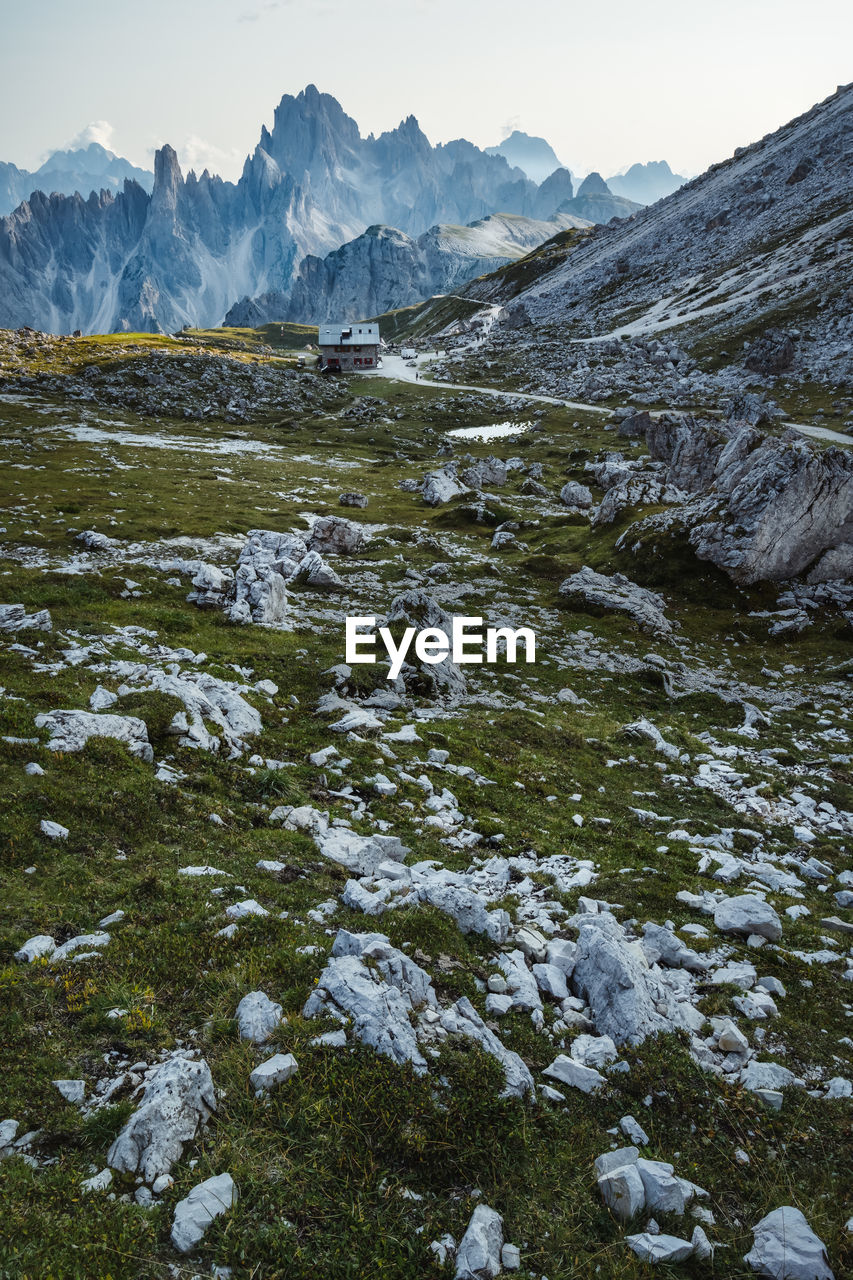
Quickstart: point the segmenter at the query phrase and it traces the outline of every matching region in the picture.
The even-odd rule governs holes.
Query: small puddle
[[[446,435],[455,438],[485,441],[521,434],[531,429],[534,424],[532,419],[528,420],[509,421],[478,427],[459,428],[448,431]]]

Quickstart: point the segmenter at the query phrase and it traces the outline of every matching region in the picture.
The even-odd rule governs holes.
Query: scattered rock
[[[186,1197],[176,1204],[170,1239],[177,1252],[187,1254],[200,1243],[207,1228],[213,1220],[233,1206],[237,1199],[237,1189],[230,1174],[224,1173],[207,1179],[193,1188]]]

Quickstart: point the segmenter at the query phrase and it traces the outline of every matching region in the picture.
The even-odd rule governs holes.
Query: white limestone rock
[[[683,1215],[685,1208],[685,1196],[680,1180],[674,1176],[674,1169],[672,1165],[665,1162],[639,1158],[636,1165],[644,1187],[646,1208],[652,1212],[671,1213]]]
[[[118,1172],[139,1174],[148,1185],[159,1177],[170,1172],[172,1165],[180,1158],[185,1143],[191,1141],[217,1107],[210,1069],[204,1059],[193,1059],[177,1053],[155,1069],[137,1091],[141,1095],[137,1108],[109,1149],[106,1162]]]
[[[86,1089],[86,1084],[84,1079],[57,1079],[52,1082],[63,1098],[70,1103],[77,1105],[84,1101]]]
[[[25,942],[19,950],[14,953],[14,957],[17,961],[29,963],[42,958],[48,958],[56,951],[56,944],[54,939],[48,935],[34,935]]]
[[[420,487],[420,491],[426,504],[433,507],[445,504],[453,499],[470,491],[458,478],[453,467],[449,466],[444,468],[426,473]]]
[[[799,1079],[787,1068],[779,1064],[771,1062],[760,1062],[754,1059],[743,1068],[740,1074],[740,1080],[744,1087],[752,1091],[769,1090],[780,1090],[790,1086],[802,1086],[803,1082]]]
[[[113,1173],[108,1167],[80,1183],[80,1189],[83,1194],[89,1194],[95,1192],[104,1191],[108,1190],[112,1183],[113,1179]]]
[[[635,1254],[642,1260],[652,1264],[665,1263],[671,1264],[683,1261],[693,1254],[693,1243],[664,1233],[655,1235],[645,1232],[640,1234],[626,1236],[626,1242]]]
[[[481,933],[497,943],[505,942],[510,933],[511,923],[508,913],[504,909],[487,910],[483,899],[475,893],[462,887],[428,882],[417,887],[416,895],[419,900],[435,907],[455,920],[462,934]]]
[[[566,507],[587,511],[592,507],[593,499],[589,488],[575,481],[569,481],[560,490],[560,500]]]
[[[249,1083],[256,1092],[264,1092],[272,1090],[278,1085],[285,1082],[295,1075],[298,1069],[295,1057],[291,1054],[284,1054],[278,1053],[255,1068],[250,1074]]]
[[[607,913],[576,917],[580,927],[572,984],[576,993],[588,1001],[597,1030],[610,1036],[616,1044],[638,1044],[648,1036],[675,1029],[698,1030],[705,1020],[684,996],[690,993],[672,984],[679,971],[665,971],[649,965],[640,946],[629,942],[616,919]]]
[[[265,1043],[282,1022],[282,1006],[271,1000],[263,991],[254,991],[243,997],[239,1003],[235,1015],[240,1039],[256,1044]]]
[[[308,540],[311,551],[341,555],[355,555],[364,542],[364,529],[360,524],[342,517],[330,515],[318,518],[313,524]]]
[[[463,997],[441,1015],[441,1027],[449,1033],[464,1035],[477,1041],[486,1052],[496,1059],[504,1071],[505,1085],[500,1096],[522,1097],[535,1094],[534,1082],[529,1070],[521,1057],[509,1048],[488,1028],[467,997]]]
[[[355,934],[340,929],[333,945],[332,954],[303,1010],[307,1018],[326,1012],[349,1018],[356,1038],[398,1063],[411,1062],[416,1073],[426,1073],[427,1063],[418,1045],[409,1014],[424,1007],[437,1008],[438,1003],[429,975],[381,934]],[[374,967],[367,966],[368,958]]]
[[[501,1252],[503,1244],[503,1220],[497,1212],[486,1205],[480,1204],[475,1209],[457,1249],[454,1280],[493,1280],[501,1273]]]
[[[622,1132],[630,1141],[638,1146],[648,1145],[649,1141],[649,1137],[637,1120],[631,1115],[626,1115],[619,1120],[619,1127]]]
[[[604,1202],[618,1220],[624,1224],[641,1212],[645,1205],[645,1193],[642,1180],[635,1164],[624,1164],[601,1174],[598,1179],[598,1186]]]
[[[137,717],[95,713],[81,710],[55,710],[35,716],[35,723],[38,728],[46,727],[50,732],[49,749],[56,752],[71,753],[82,751],[90,738],[101,737],[114,739],[126,745],[130,753],[148,763],[153,762],[153,750],[148,738],[148,731],[145,722]]]
[[[99,931],[89,934],[77,935],[56,948],[49,956],[51,965],[62,963],[76,953],[96,951],[108,945],[112,936],[107,931]]]
[[[576,1036],[571,1043],[570,1052],[572,1058],[583,1065],[597,1069],[602,1069],[617,1058],[618,1051],[611,1037],[606,1035],[595,1035],[584,1033]]]
[[[230,1174],[224,1173],[207,1179],[193,1188],[185,1198],[176,1204],[170,1240],[177,1251],[184,1254],[188,1253],[200,1243],[207,1228],[213,1220],[233,1206],[238,1196],[237,1189]]]
[[[560,594],[570,602],[609,612],[620,612],[626,614],[644,630],[664,638],[672,633],[672,625],[664,614],[665,602],[662,596],[639,586],[620,573],[608,576],[598,573],[584,565],[580,570],[563,581],[559,589]]]
[[[254,899],[247,899],[231,905],[226,909],[225,914],[230,920],[237,921],[252,917],[265,917],[269,915],[268,911]]]
[[[28,615],[23,604],[0,604],[0,632],[11,633],[26,629],[37,630],[48,632],[53,628],[50,614],[48,610],[41,610]]]
[[[778,941],[782,935],[782,927],[779,917],[771,905],[762,899],[752,895],[743,895],[723,899],[714,911],[714,924],[720,931],[746,936],[750,934],[757,934],[771,941]]]
[[[551,1064],[544,1071],[545,1075],[560,1082],[579,1089],[582,1093],[589,1093],[594,1092],[606,1085],[607,1081],[597,1070],[584,1066],[567,1055],[559,1054]]]
[[[813,1232],[801,1211],[793,1206],[783,1206],[770,1212],[753,1229],[754,1239],[753,1248],[743,1259],[757,1275],[775,1280],[833,1280],[834,1273],[830,1267],[825,1247],[817,1235]]]
[[[41,833],[51,840],[67,840],[69,833],[69,829],[61,824],[55,822],[51,820],[43,819],[39,824]]]

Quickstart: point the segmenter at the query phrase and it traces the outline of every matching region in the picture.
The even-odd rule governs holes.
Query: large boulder
[[[742,895],[723,899],[714,911],[714,922],[719,931],[747,936],[753,934],[764,937],[771,941],[778,941],[782,935],[781,921],[772,906],[761,898],[754,895]]]
[[[494,1280],[501,1272],[501,1252],[503,1244],[503,1220],[496,1211],[482,1204],[476,1207],[457,1250],[455,1280]]]
[[[91,738],[111,738],[125,745],[131,754],[149,763],[153,761],[153,749],[149,741],[147,727],[144,721],[136,717],[94,713],[81,710],[70,709],[53,711],[37,715],[35,721],[37,727],[48,729],[51,735],[48,746],[53,752],[74,753],[82,751]]]
[[[333,515],[320,518],[313,523],[308,541],[311,549],[321,553],[341,555],[353,555],[358,551],[364,540],[364,530],[358,523]]]
[[[612,1038],[616,1044],[637,1044],[649,1036],[677,1029],[695,1031],[702,1025],[703,1017],[685,997],[684,986],[677,982],[678,971],[662,970],[656,965],[650,965],[640,944],[629,941],[620,925],[612,915],[604,913],[580,918],[580,928],[571,986],[589,1004],[597,1031]]]
[[[120,1172],[140,1175],[147,1184],[169,1172],[182,1153],[184,1144],[192,1140],[217,1107],[210,1069],[205,1061],[176,1054],[154,1070],[139,1088],[141,1095],[138,1106],[109,1149],[106,1163]]]
[[[766,375],[775,375],[783,372],[791,366],[794,360],[795,348],[794,341],[790,334],[778,329],[771,328],[750,345],[744,359],[745,368]]]
[[[422,695],[457,701],[466,693],[467,683],[464,673],[449,655],[441,662],[433,664],[422,663],[417,657],[412,643],[401,673],[406,684]],[[436,629],[443,632],[452,644],[453,619],[434,598],[421,588],[414,588],[395,597],[391,604],[387,617],[388,624],[402,622],[418,631],[424,629]]]
[[[817,1235],[813,1232],[801,1211],[793,1206],[783,1206],[770,1212],[753,1229],[754,1239],[753,1248],[743,1259],[757,1275],[775,1280],[833,1280],[834,1274],[829,1264],[825,1247]]]
[[[665,603],[662,596],[639,586],[620,574],[605,576],[585,566],[580,570],[564,580],[559,589],[560,594],[570,603],[597,612],[620,612],[626,614],[644,630],[664,638],[670,634],[673,628],[664,613]]]
[[[738,422],[712,423],[664,414],[645,432],[651,458],[666,462],[668,482],[696,496],[684,505],[681,515],[697,557],[715,564],[737,582],[750,585],[759,581],[780,581],[793,578],[822,563],[827,554],[853,543],[853,454],[845,449],[816,447],[799,438],[776,438]],[[835,566],[818,571],[818,580],[849,573],[849,555],[841,553]]]
[[[420,488],[424,501],[429,505],[434,507],[445,504],[470,491],[467,486],[463,484],[457,476],[454,467],[450,466],[427,473]]]
[[[437,1008],[438,1003],[429,975],[407,956],[393,947],[383,934],[354,934],[340,929],[333,945],[332,954],[304,1008],[304,1016],[311,1017],[325,1012],[351,1020],[353,1032],[357,1039],[398,1063],[411,1063],[416,1073],[425,1074],[428,1065],[418,1045],[409,1014],[423,1007]]]

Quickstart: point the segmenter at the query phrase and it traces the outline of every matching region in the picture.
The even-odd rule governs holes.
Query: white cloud
[[[199,175],[206,167],[212,173],[232,180],[240,174],[245,156],[238,148],[224,149],[192,133],[177,148],[182,170],[185,173],[192,169]]]
[[[107,120],[97,120],[90,123],[69,141],[65,145],[63,149],[70,150],[88,147],[92,143],[99,144],[108,150],[113,150],[112,137],[114,130],[112,125]]]
[[[521,119],[520,115],[516,115],[505,121],[501,126],[501,141],[505,140],[514,132],[521,129]]]

